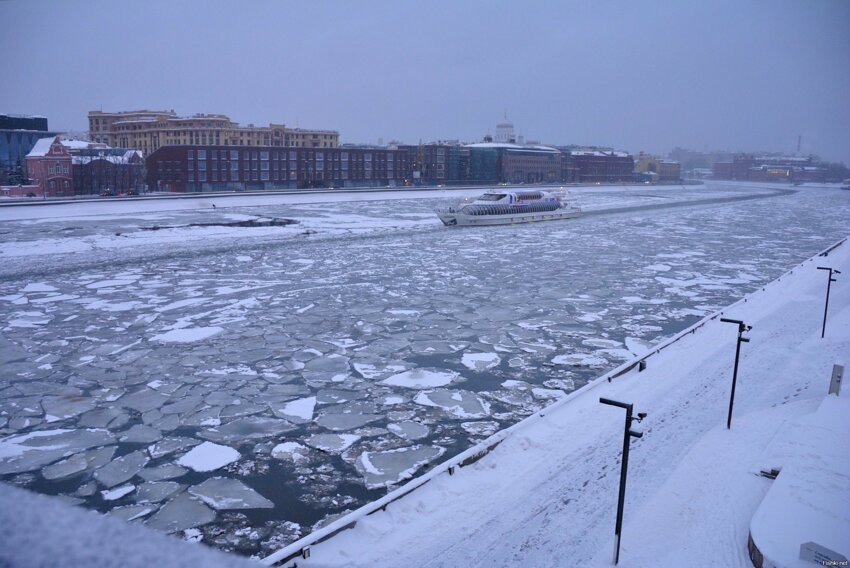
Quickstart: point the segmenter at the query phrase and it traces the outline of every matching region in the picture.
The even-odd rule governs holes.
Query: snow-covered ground
[[[573,191],[588,214],[577,220],[533,225],[454,230],[441,226],[431,209],[472,191],[300,196],[238,196],[216,199],[152,201],[29,207],[3,208],[0,280],[0,473],[3,480],[167,531],[199,530],[206,543],[250,554],[267,554],[334,517],[383,495],[395,485],[524,418],[713,311],[755,289],[845,234],[850,195],[835,189],[811,188],[797,192],[727,184],[682,188],[599,187]],[[299,224],[270,227],[192,226],[258,218],[296,219]],[[208,503],[263,504],[253,508],[216,509]]]
[[[826,274],[815,267],[824,264],[850,273],[850,242],[828,254],[802,263],[791,272],[722,312],[722,317],[741,319],[753,327],[743,348],[731,431],[725,428],[737,328],[716,317],[648,359],[647,370],[595,382],[558,405],[527,420],[491,452],[473,464],[432,478],[429,482],[377,512],[359,519],[354,527],[311,547],[309,559],[296,558],[298,566],[609,566],[611,562],[624,411],[598,403],[601,396],[629,403],[649,415],[637,428],[644,437],[632,440],[620,566],[699,566],[750,567],[746,544],[750,523],[770,486],[783,484],[761,524],[759,536],[766,545],[784,544],[783,566],[811,565],[794,559],[801,544],[812,540],[847,555],[850,538],[849,488],[841,464],[846,462],[846,442],[841,435],[850,429],[846,388],[840,399],[825,400],[833,365],[850,361],[850,296],[845,279],[833,287],[826,339],[820,337]],[[811,448],[842,442],[845,448],[831,450],[840,462],[829,464]],[[807,515],[792,517],[802,507],[788,487],[796,487],[809,505],[802,505]],[[760,472],[788,467],[775,482]]]

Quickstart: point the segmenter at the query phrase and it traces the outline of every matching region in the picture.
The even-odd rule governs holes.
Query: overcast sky
[[[343,142],[367,143],[448,139],[478,142],[506,113],[520,134],[543,143],[608,145],[631,151],[667,152],[675,146],[703,149],[795,152],[798,134],[803,136],[803,152],[850,163],[850,0],[562,1],[264,1],[78,1],[0,0],[0,51],[3,63],[0,84],[0,112],[47,115],[52,130],[86,130],[88,110],[174,109],[178,114],[224,113],[237,122],[337,129]]]

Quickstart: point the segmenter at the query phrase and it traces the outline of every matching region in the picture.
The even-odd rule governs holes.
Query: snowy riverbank
[[[597,403],[600,396],[635,403],[635,410],[650,414],[641,426],[645,437],[633,441],[620,566],[750,566],[746,547],[750,521],[773,481],[757,475],[762,468],[776,466],[775,452],[791,423],[815,410],[826,395],[832,367],[850,354],[850,296],[845,278],[833,286],[826,339],[819,338],[826,278],[815,266],[828,265],[850,275],[850,245],[845,244],[824,257],[814,257],[725,311],[722,316],[741,319],[753,326],[750,343],[743,346],[732,428],[727,432],[725,424],[737,328],[715,319],[648,360],[646,372],[630,372],[610,382],[597,382],[539,419],[530,420],[474,465],[454,470],[454,475],[435,476],[429,483],[321,544],[312,546],[309,560],[298,559],[298,566],[603,566],[610,565],[623,413]]]

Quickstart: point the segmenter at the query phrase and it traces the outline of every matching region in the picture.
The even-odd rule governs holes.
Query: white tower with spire
[[[514,125],[508,119],[506,109],[504,115],[504,120],[496,125],[495,142],[506,143],[515,143],[516,139],[514,131]]]

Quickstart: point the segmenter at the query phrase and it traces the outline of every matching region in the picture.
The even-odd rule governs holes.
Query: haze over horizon
[[[381,1],[366,3],[322,2],[165,2],[0,0],[0,48],[6,56],[0,112],[45,115],[52,131],[85,131],[88,110],[174,109],[178,114],[221,113],[238,122],[339,130],[341,142],[365,143],[451,139],[479,142],[507,112],[519,135],[545,143],[602,145],[664,154],[676,146],[705,150],[796,152],[798,134],[802,137],[802,153],[850,164],[850,33],[850,2],[730,1],[690,3],[546,2],[524,3],[439,0],[422,4]]]

